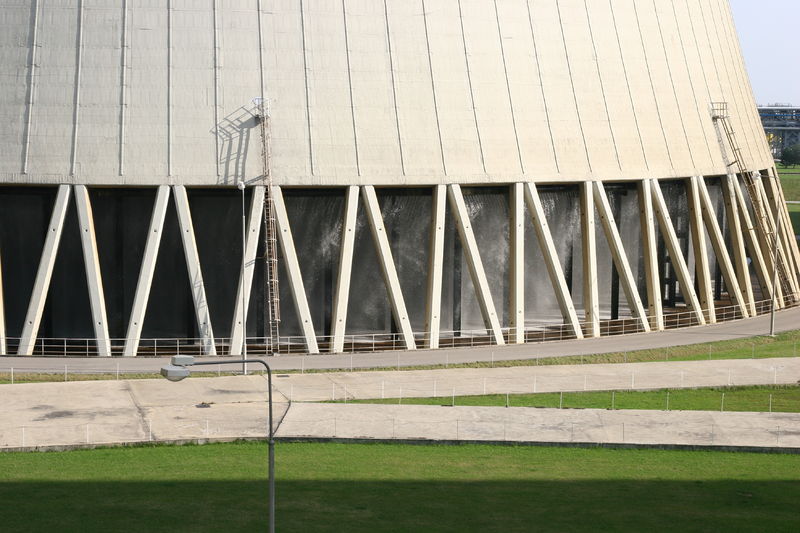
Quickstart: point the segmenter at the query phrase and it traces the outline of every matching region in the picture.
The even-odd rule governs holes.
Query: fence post
[[[612,399],[611,410],[615,410],[615,391],[612,391]]]
[[[506,396],[506,406],[504,407],[508,408],[510,405],[509,397],[509,393],[507,391]]]
[[[670,409],[669,405],[670,399],[670,393],[668,390],[666,393],[666,411],[669,411]]]
[[[335,383],[332,383],[332,390],[331,401],[335,401]]]
[[[559,409],[562,409],[563,405],[563,391],[561,391],[560,394],[559,405]]]
[[[773,395],[771,394],[769,394],[769,411],[771,414],[772,410],[772,403]]]
[[[117,363],[116,366],[116,380],[119,380],[119,363]]]
[[[492,351],[491,354],[491,366],[493,369],[494,365],[494,351]]]
[[[453,388],[452,391],[452,405],[454,408],[455,404],[455,388]]]
[[[725,394],[726,393],[722,392],[721,397],[721,406],[720,411],[723,412],[724,410],[724,406]]]
[[[584,383],[583,390],[586,391],[587,389],[587,381],[588,379],[586,373],[584,376]]]
[[[400,385],[399,390],[398,404],[402,404],[402,385],[401,387]]]

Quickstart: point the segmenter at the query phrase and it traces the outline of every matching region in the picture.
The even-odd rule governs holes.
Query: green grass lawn
[[[422,446],[335,444],[277,444],[277,530],[281,532],[514,532],[679,531],[683,532],[734,531],[794,532],[800,530],[797,502],[800,497],[800,456],[741,453],[477,446]],[[123,448],[51,453],[0,453],[0,499],[3,508],[2,527],[3,532],[75,531],[86,532],[229,532],[266,530],[267,496],[264,442],[198,446]]]
[[[788,209],[795,235],[800,235],[800,204],[787,204]]]
[[[562,394],[552,393],[504,395],[459,396],[454,399],[457,406],[499,406],[522,407],[610,409],[677,410],[717,410],[749,412],[768,412],[771,408],[773,412],[800,412],[800,386],[759,386],[755,387],[727,387],[696,389],[675,389],[652,391],[617,391],[613,393],[608,391],[571,392]],[[412,404],[427,405],[452,405],[452,396],[433,398],[417,398],[362,400],[350,403]]]
[[[781,179],[781,183],[784,193],[785,199],[788,201],[800,201],[800,166],[788,169],[783,168],[778,168],[778,172]]]

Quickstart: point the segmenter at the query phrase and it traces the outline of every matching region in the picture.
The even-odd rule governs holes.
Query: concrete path
[[[106,381],[0,385],[0,448],[35,447],[197,439],[230,439],[265,436],[267,423],[266,379],[260,376],[240,376],[209,379],[190,379],[177,383],[160,380]],[[275,411],[276,425],[288,410],[287,400],[277,393]]]
[[[481,442],[632,444],[712,447],[751,447],[800,448],[800,414],[707,412],[701,411],[627,411],[482,407],[461,407],[302,403],[293,405],[278,432],[279,437],[300,439],[304,437],[347,439],[466,441]]]
[[[276,370],[371,368],[398,368],[402,367],[529,359],[640,350],[746,338],[766,334],[769,330],[769,315],[749,319],[704,326],[653,333],[520,345],[431,350],[424,350],[338,355],[295,355],[270,358],[268,362]],[[157,372],[164,363],[166,358],[130,358],[53,358],[0,356],[0,372],[14,367],[15,371],[64,372],[66,364],[69,372],[89,373],[96,372]],[[776,313],[776,332],[800,329],[800,307]],[[236,370],[236,366],[224,367],[220,371]]]
[[[487,393],[548,391],[589,389],[623,389],[646,388],[684,387],[753,383],[796,383],[800,377],[800,358],[779,359],[480,369],[457,369],[395,373],[373,372],[276,376],[275,417],[278,436],[286,438],[342,438],[541,442],[577,442],[713,446],[800,447],[800,415],[788,414],[581,410],[345,404],[289,403],[288,396],[312,400],[327,399],[327,390],[361,398],[396,395],[402,386],[408,396],[450,395],[455,387],[458,394],[481,394],[485,383]],[[266,380],[262,375],[188,379],[177,384],[162,380],[101,381],[0,385],[0,448],[8,449],[83,446],[155,441],[202,441],[266,437]]]
[[[306,374],[277,374],[274,381],[276,389],[293,401],[321,401],[355,399],[481,395],[593,390],[657,389],[768,384],[797,384],[800,379],[800,358],[787,358],[608,364],[508,367],[501,368],[457,369],[318,373]]]

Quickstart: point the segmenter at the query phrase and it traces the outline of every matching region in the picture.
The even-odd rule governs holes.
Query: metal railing
[[[407,350],[402,333],[357,333],[344,335],[343,353],[370,353]],[[97,355],[97,341],[93,338],[37,338],[31,356],[88,357]],[[178,354],[203,355],[203,338],[142,338],[137,355],[155,357],[170,356]],[[552,322],[540,322],[525,324],[525,344],[531,344],[576,339],[571,324]],[[498,345],[487,329],[441,331],[438,346],[442,348],[483,347]],[[600,326],[601,337],[630,335],[646,331],[641,322],[632,316],[613,320],[602,320]],[[675,329],[693,327],[701,324],[692,310],[673,310],[664,312],[664,329]],[[307,355],[305,336],[280,336],[276,351],[277,355]],[[742,319],[744,315],[738,304],[715,307],[716,322],[726,322]],[[246,337],[247,353],[251,356],[265,356],[270,355],[266,337]],[[230,337],[215,337],[217,356],[231,356],[231,350]],[[316,339],[321,353],[329,353],[333,344],[333,335],[317,335]],[[772,300],[755,301],[756,315],[768,314],[772,308]],[[111,355],[122,355],[126,339],[115,338],[111,340]],[[427,348],[429,336],[426,332],[415,332],[414,337],[417,348]],[[783,295],[784,308],[796,307],[800,305],[797,293]],[[7,337],[7,354],[16,354],[20,337]],[[506,327],[501,330],[506,344],[513,338],[514,328]],[[580,322],[584,334],[589,331],[590,323]]]

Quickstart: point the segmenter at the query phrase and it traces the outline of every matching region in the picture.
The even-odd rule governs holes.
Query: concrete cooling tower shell
[[[0,0],[0,353],[129,355],[185,352],[240,354],[245,344],[251,352],[312,353],[514,343],[642,332],[744,318],[797,303],[800,257],[725,0],[80,0]]]

